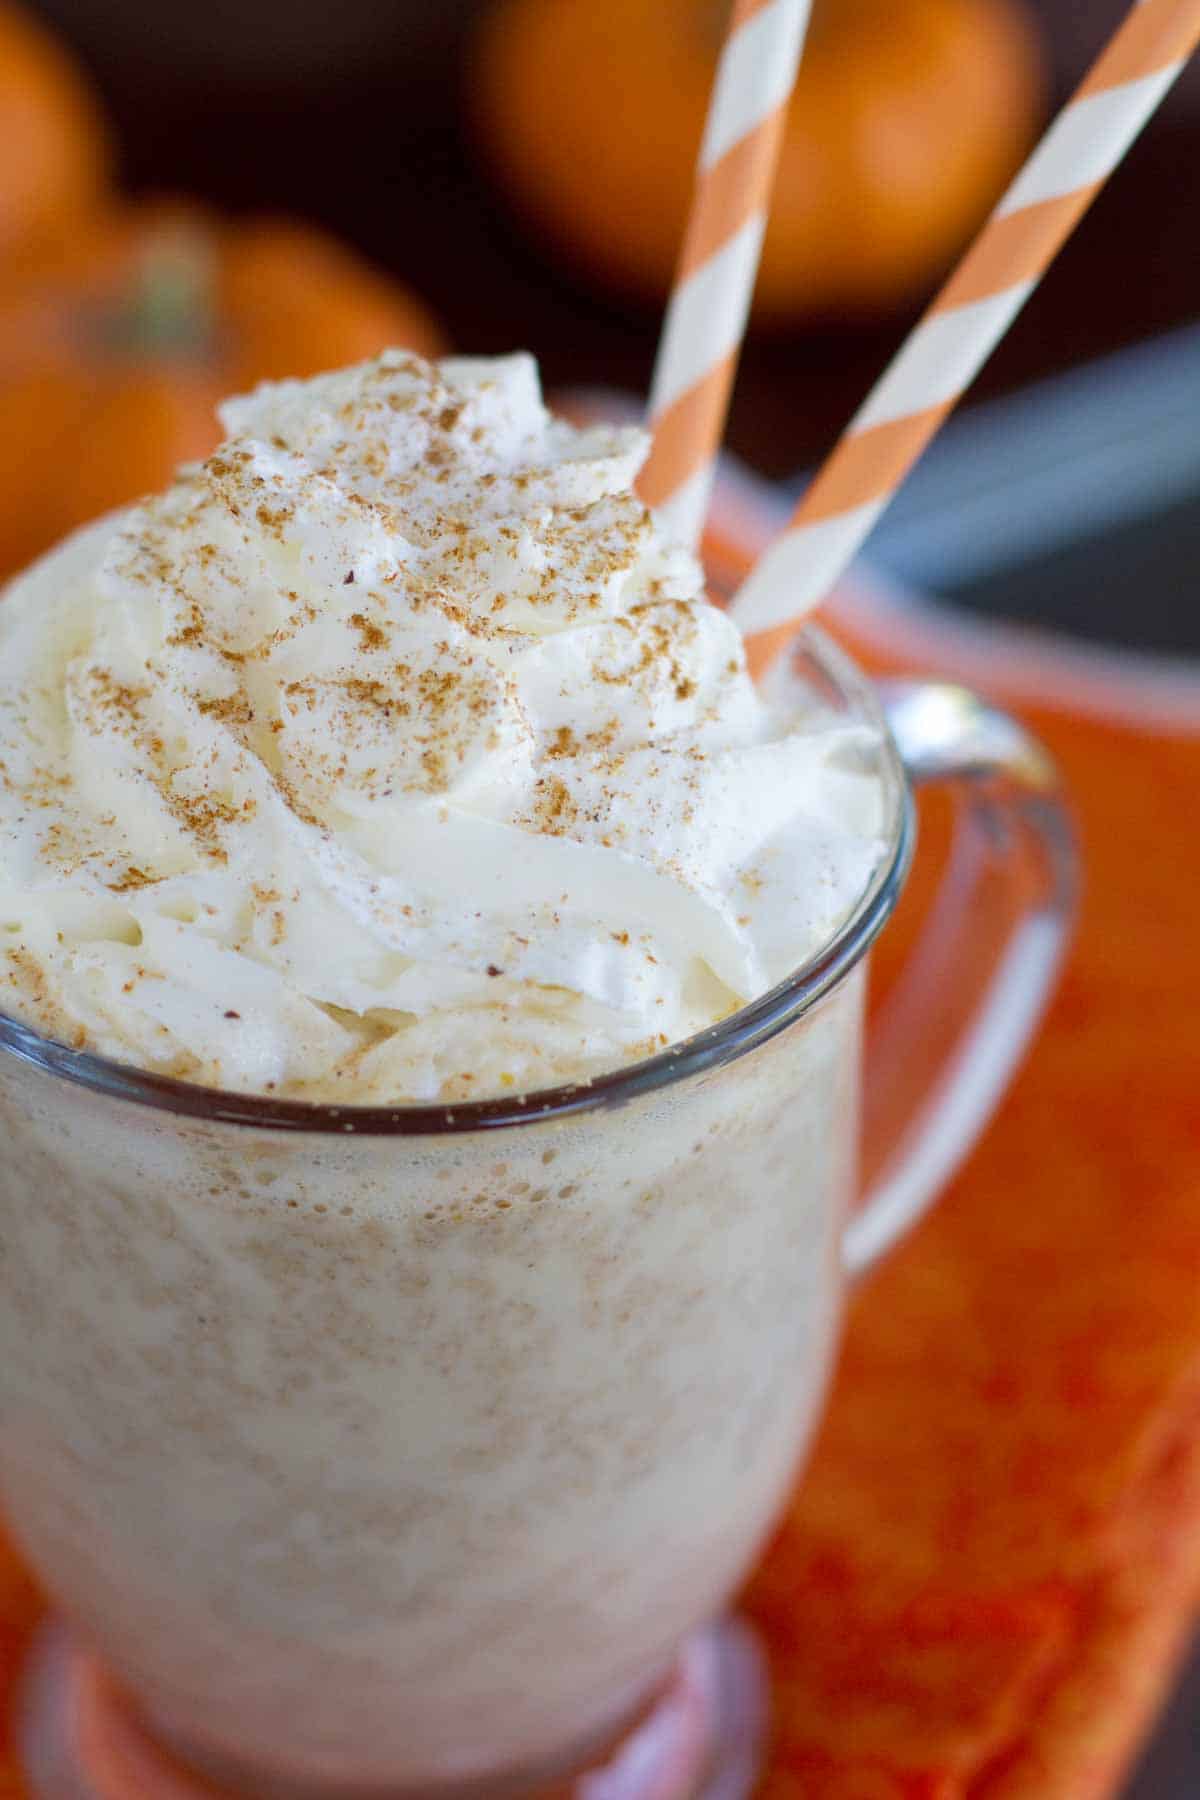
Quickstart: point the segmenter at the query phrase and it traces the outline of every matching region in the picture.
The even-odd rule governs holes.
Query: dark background
[[[284,207],[337,228],[385,266],[408,278],[439,309],[460,349],[492,352],[525,345],[537,348],[548,384],[596,383],[645,390],[658,326],[654,314],[596,294],[552,266],[528,243],[474,157],[460,125],[464,57],[482,0],[166,0],[35,0],[40,9],[77,48],[116,116],[127,182],[136,188],[186,189],[236,210]],[[1193,70],[1168,100],[981,378],[978,395],[1000,392],[1152,332],[1200,318],[1200,70]],[[819,458],[895,348],[908,319],[895,315],[870,327],[806,326],[747,348],[735,403],[729,441],[753,464],[773,476],[789,473]],[[1074,84],[1122,14],[1125,0],[1036,0],[1060,97]]]

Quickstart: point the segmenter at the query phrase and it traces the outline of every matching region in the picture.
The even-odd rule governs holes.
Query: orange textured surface
[[[1200,1140],[1200,951],[1194,925],[1200,838],[1167,827],[1192,817],[1200,774],[1200,730],[1189,736],[1076,711],[1066,688],[1055,711],[1024,711],[1059,758],[1077,804],[1088,878],[1076,942],[1046,1029],[993,1129],[935,1213],[856,1298],[829,1415],[807,1478],[746,1600],[772,1651],[776,1733],[762,1792],[770,1800],[1092,1800],[1115,1794],[1190,1631],[1200,1590]],[[16,1562],[0,1554],[0,1665],[10,1692],[37,1603]],[[895,965],[933,874],[928,853],[879,960]],[[24,1794],[7,1741],[0,1745],[0,1800]],[[842,632],[866,662],[887,665],[882,639]],[[931,630],[925,667],[937,667],[938,633]]]
[[[749,1597],[775,1651],[778,1738],[767,1793],[848,1800],[1090,1800],[1116,1792],[1189,1636],[1200,1595],[1200,1042],[1200,962],[1192,898],[1200,873],[1200,842],[1178,840],[1200,778],[1200,677],[1192,735],[1072,709],[1068,684],[1054,710],[1019,709],[1057,755],[1075,803],[1087,879],[1074,949],[1042,1037],[991,1132],[931,1219],[857,1297],[827,1423],[809,1476]],[[905,655],[889,652],[887,621],[839,633],[868,665],[913,667],[915,635],[906,627]],[[902,917],[878,955],[885,979],[907,936]],[[938,628],[930,624],[924,669],[939,667]],[[933,872],[924,856],[912,886],[927,889]]]

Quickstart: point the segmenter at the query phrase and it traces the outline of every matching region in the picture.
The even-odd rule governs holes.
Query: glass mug
[[[755,1651],[742,1627],[714,1626],[783,1507],[825,1394],[844,1290],[918,1214],[976,1135],[1024,1046],[1053,976],[1070,909],[1072,843],[1046,758],[1015,724],[957,688],[910,684],[887,692],[884,764],[888,853],[867,894],[835,938],[775,990],[680,1046],[584,1086],[448,1107],[344,1108],[221,1094],[91,1058],[0,1018],[0,1490],[14,1536],[70,1625],[45,1628],[26,1683],[21,1730],[32,1788],[44,1796],[118,1800],[232,1794],[282,1800],[423,1795],[735,1796],[750,1783],[762,1711]],[[888,1123],[890,1154],[864,1206],[854,1212],[865,955],[899,895],[914,840],[910,781],[948,780],[960,798],[959,844],[925,948],[894,996],[891,1057],[870,1071],[873,1111]],[[811,631],[797,654],[832,709],[881,724],[880,698],[839,652]]]

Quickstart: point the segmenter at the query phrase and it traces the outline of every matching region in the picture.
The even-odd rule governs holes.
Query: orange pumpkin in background
[[[314,228],[274,219],[227,222],[190,205],[132,205],[97,214],[21,279],[0,288],[0,578],[9,575],[81,522],[166,484],[178,463],[208,453],[221,435],[213,411],[219,400],[265,379],[310,375],[370,356],[393,344],[434,356],[446,348],[440,329],[415,297]]]
[[[779,323],[803,314],[883,311],[928,283],[986,214],[1030,143],[1042,108],[1043,76],[1036,38],[1021,0],[815,0],[804,60],[788,115],[755,301],[756,319]],[[672,282],[727,7],[695,0],[496,0],[479,37],[469,91],[484,152],[521,213],[564,252],[613,285],[647,299],[659,300]]]
[[[108,133],[101,109],[78,66],[48,31],[18,7],[0,3],[0,269],[10,275],[29,246],[69,230],[74,222],[95,204],[107,185],[111,161]]]

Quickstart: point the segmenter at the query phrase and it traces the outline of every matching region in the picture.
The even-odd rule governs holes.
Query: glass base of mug
[[[765,1730],[765,1684],[762,1655],[750,1630],[738,1620],[726,1620],[696,1635],[684,1647],[656,1702],[619,1743],[572,1775],[529,1785],[502,1784],[506,1800],[744,1800],[757,1773]],[[222,1789],[174,1759],[147,1734],[91,1652],[81,1647],[61,1621],[51,1620],[35,1640],[26,1676],[18,1725],[22,1764],[36,1800],[226,1800]],[[471,1786],[477,1800],[486,1800],[489,1785],[484,1781]]]

